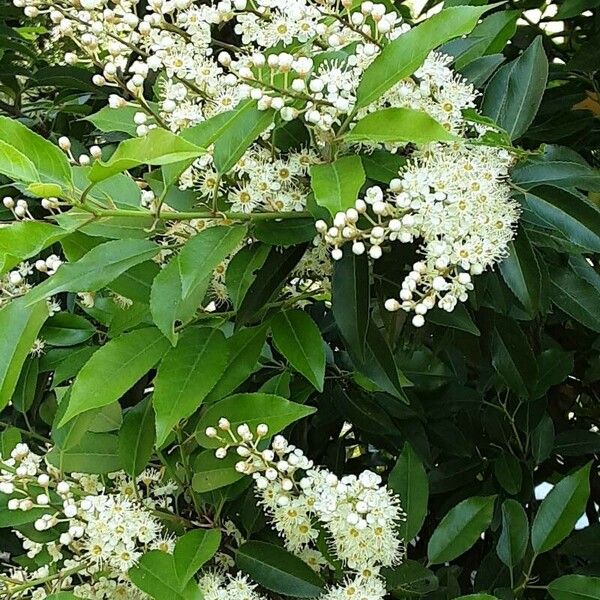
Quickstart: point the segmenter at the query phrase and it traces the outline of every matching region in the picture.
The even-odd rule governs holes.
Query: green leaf
[[[594,577],[572,574],[560,577],[551,582],[547,587],[549,594],[556,600],[600,600],[600,577]]]
[[[15,180],[27,183],[54,183],[65,189],[72,187],[72,172],[66,155],[55,145],[29,129],[17,120],[0,115],[0,172]]]
[[[578,520],[584,512],[590,491],[589,478],[591,463],[587,463],[584,467],[565,477],[558,483],[552,489],[542,502],[533,521],[531,537],[533,550],[538,554],[549,551],[556,546],[570,534]]]
[[[387,589],[392,592],[394,598],[398,593],[402,597],[407,596],[411,597],[425,595],[438,589],[439,585],[438,579],[433,572],[414,560],[405,560],[402,564],[392,569],[383,569],[382,574],[385,579]]]
[[[511,454],[507,453],[502,453],[494,462],[494,474],[497,480],[504,489],[510,494],[514,495],[520,491],[522,483],[522,478],[521,465],[518,459]]]
[[[455,57],[454,68],[459,70],[474,60],[487,55],[502,52],[506,44],[516,31],[517,20],[521,13],[517,10],[501,10],[483,19],[466,38],[451,41],[442,48],[441,52]]]
[[[228,359],[226,369],[217,383],[212,389],[206,399],[207,404],[221,399],[230,394],[252,374],[255,370],[266,339],[267,329],[266,324],[255,327],[241,329],[228,338],[226,342]]]
[[[23,261],[38,254],[44,249],[50,246],[72,232],[51,224],[39,221],[26,220],[26,221],[11,222],[10,226],[0,228],[0,274],[4,273]]]
[[[524,557],[526,551],[529,538],[529,523],[524,509],[518,501],[511,499],[506,499],[502,505],[502,531],[496,547],[496,552],[501,561],[512,571],[515,567]]]
[[[187,585],[182,586],[177,576],[174,556],[158,550],[153,550],[143,555],[136,566],[131,568],[128,572],[129,579],[139,588],[155,600],[202,600],[203,598],[196,581],[190,581]]]
[[[548,75],[548,61],[544,52],[541,35],[532,42],[523,54],[499,69],[487,85],[482,104],[482,112],[491,118],[510,135],[511,139],[519,138],[526,132],[533,120],[540,105],[546,86]]]
[[[491,339],[492,365],[507,386],[513,391],[523,397],[528,396],[529,390],[537,379],[537,368],[535,357],[527,339],[521,329],[515,321],[497,315]]]
[[[221,540],[221,534],[220,530],[216,529],[205,530],[201,529],[196,529],[188,532],[178,539],[173,554],[175,569],[180,585],[185,586],[202,566],[215,555],[219,548]]]
[[[586,191],[600,191],[600,172],[584,163],[572,161],[547,159],[527,162],[517,164],[511,172],[511,179],[521,187],[527,190],[540,185],[549,185],[561,188],[577,187]]]
[[[202,148],[197,146],[163,128],[154,128],[149,131],[147,135],[131,139],[121,142],[108,161],[97,160],[93,165],[89,173],[90,181],[96,183],[104,180],[114,175],[144,164],[160,166],[198,157],[206,151]]]
[[[133,137],[137,136],[136,131],[138,127],[134,121],[134,117],[136,113],[141,112],[139,106],[130,104],[117,108],[106,106],[97,112],[84,118],[84,120],[91,122],[97,129],[103,132],[114,132],[116,131],[125,133]]]
[[[220,132],[214,143],[214,163],[220,173],[225,174],[234,166],[254,140],[273,122],[275,112],[270,109],[261,111],[256,106],[256,102],[249,100],[239,104],[232,118]]]
[[[104,474],[118,471],[121,465],[118,448],[118,439],[116,435],[108,433],[97,433],[87,432],[81,438],[78,443],[65,450],[56,445],[47,455],[48,462],[57,468],[68,473],[77,472],[81,473]]]
[[[448,312],[439,308],[435,308],[427,314],[427,321],[439,325],[460,330],[478,336],[482,334],[474,322],[471,316],[463,303],[458,303],[452,312]]]
[[[344,211],[354,206],[361,188],[365,182],[366,178],[360,157],[354,155],[341,157],[332,163],[318,164],[310,166],[311,185],[317,205],[325,207],[333,217],[337,212]]]
[[[409,142],[420,144],[425,144],[438,141],[454,141],[458,138],[443,127],[440,123],[424,112],[408,108],[386,108],[369,114],[356,123],[354,127],[345,137],[348,142],[379,142],[386,143]]]
[[[217,458],[212,450],[205,450],[198,455],[194,462],[192,483],[192,487],[196,492],[203,493],[209,492],[231,484],[242,479],[243,475],[234,468],[239,459],[233,450],[223,459]]]
[[[17,384],[22,367],[43,324],[48,317],[48,310],[45,300],[26,306],[23,298],[12,301],[0,311],[0,364],[0,411],[4,408],[10,401]]]
[[[537,357],[538,375],[538,380],[535,386],[532,394],[534,398],[538,398],[544,395],[549,388],[564,381],[573,370],[574,366],[574,356],[572,352],[566,352],[559,348],[552,347],[546,349]]]
[[[313,217],[307,218],[293,218],[281,220],[267,220],[259,221],[254,224],[253,232],[256,239],[272,246],[281,246],[288,247],[300,243],[312,241],[315,236],[315,221]]]
[[[456,600],[499,600],[496,596],[492,596],[488,594],[482,593],[477,593],[475,594],[461,596],[455,599]]]
[[[75,416],[91,409],[107,405],[117,400],[126,392],[153,367],[159,362],[169,346],[168,341],[155,327],[149,327],[124,334],[110,341],[104,346],[94,353],[78,374],[73,385],[68,407],[58,426],[63,425]]]
[[[300,310],[289,310],[277,313],[271,322],[274,343],[280,353],[284,355],[293,368],[305,376],[313,385],[317,389],[322,393],[325,373],[325,354],[324,343],[319,329],[309,315]]]
[[[155,416],[150,396],[140,402],[125,413],[122,426],[119,432],[118,441],[118,447],[122,470],[132,477],[139,475],[146,467],[152,455],[155,438]]]
[[[565,0],[565,2],[561,4],[554,18],[557,19],[570,19],[570,18],[583,16],[584,11],[595,8],[600,4],[600,0]],[[593,59],[590,63],[594,64]]]
[[[197,285],[211,274],[214,268],[238,247],[246,235],[246,227],[242,226],[209,227],[191,238],[185,245],[179,255],[179,267],[181,282],[182,298],[186,297]]]
[[[42,330],[42,337],[50,346],[72,346],[80,344],[91,338],[96,332],[95,326],[82,316],[66,312],[59,312],[48,319]]]
[[[107,242],[94,247],[78,261],[61,265],[57,272],[51,277],[30,291],[25,297],[29,305],[36,303],[40,300],[65,291],[77,292],[86,291],[96,291],[106,286],[127,270],[136,265],[152,258],[158,253],[159,247],[151,241],[127,239]]]
[[[600,314],[598,310],[600,295],[596,287],[576,274],[573,270],[566,268],[554,268],[550,274],[550,298],[555,305],[568,315],[594,331],[600,332]]]
[[[322,595],[324,584],[319,575],[300,559],[279,546],[259,541],[250,541],[242,545],[236,553],[236,564],[240,570],[247,574],[260,585],[267,589],[276,593],[297,598],[312,598]]]
[[[243,393],[228,397],[211,406],[202,414],[197,427],[196,436],[199,444],[206,448],[217,448],[222,445],[221,441],[206,436],[205,431],[207,427],[215,427],[222,416],[230,421],[232,429],[236,429],[238,425],[245,423],[254,431],[258,424],[264,423],[268,425],[270,435],[278,433],[290,424],[315,412],[315,408],[288,401],[284,398],[275,395],[256,393]]]
[[[218,329],[194,328],[186,331],[183,335],[178,346],[169,350],[160,363],[154,382],[153,402],[156,415],[156,432],[157,444],[160,448],[179,420],[187,418],[199,408],[204,399],[220,378],[227,366],[228,356],[226,340],[222,332]]]
[[[252,283],[256,277],[256,273],[263,265],[270,251],[270,247],[264,244],[257,243],[245,247],[235,254],[229,263],[226,273],[226,284],[229,296],[235,308],[239,307]]]
[[[375,149],[373,152],[361,156],[361,160],[365,171],[366,177],[375,181],[386,183],[390,183],[391,180],[398,177],[400,169],[407,164],[406,157],[379,149]]]
[[[400,36],[388,44],[365,71],[358,86],[356,109],[364,107],[379,99],[383,94],[401,80],[413,74],[422,64],[431,51],[449,40],[469,33],[476,25],[482,14],[491,8],[491,6],[478,7],[460,6],[445,9]]]
[[[537,464],[540,464],[546,460],[550,455],[554,446],[555,434],[554,425],[552,420],[546,413],[532,432],[531,437],[531,452]]]
[[[434,531],[430,539],[427,552],[430,563],[437,564],[450,561],[464,553],[473,546],[490,524],[492,519],[494,504],[496,496],[480,497],[475,496],[462,501],[448,512]]]
[[[255,320],[263,307],[274,298],[284,285],[291,273],[303,256],[306,250],[306,244],[293,246],[283,250],[273,247],[262,266],[258,271],[254,280],[248,289],[237,311],[236,324],[239,326]]]
[[[553,235],[558,234],[570,242],[590,251],[600,252],[600,210],[595,206],[580,196],[551,186],[537,186],[527,193],[523,194],[519,197],[524,209],[522,220],[537,227],[541,227]]]
[[[389,476],[388,486],[400,497],[402,508],[406,514],[406,520],[400,524],[400,531],[406,543],[410,542],[419,533],[427,514],[429,491],[429,486],[426,472],[419,458],[410,444],[406,442],[398,459]]]
[[[153,280],[150,296],[150,309],[154,323],[169,340],[173,346],[177,344],[179,334],[175,326],[186,322],[193,317],[198,307],[204,298],[210,282],[208,277],[203,280],[199,280],[195,288],[191,289],[186,297],[182,297],[182,286],[180,270],[179,256],[176,256],[163,268]]]
[[[332,283],[332,308],[335,321],[342,336],[353,352],[360,360],[365,358],[365,343],[370,318],[370,283],[369,264],[366,255],[359,256],[346,251],[342,259],[334,263]]]
[[[35,398],[36,391],[39,372],[39,359],[32,357],[27,358],[23,367],[16,387],[12,397],[12,406],[18,411],[25,414],[31,407]]]
[[[499,263],[499,270],[505,282],[531,316],[534,316],[539,309],[540,305],[542,283],[543,277],[536,255],[525,231],[520,226],[517,235],[508,245],[508,256]]]

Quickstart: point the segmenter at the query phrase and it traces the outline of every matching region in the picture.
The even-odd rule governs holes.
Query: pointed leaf
[[[122,426],[119,432],[118,446],[121,466],[126,473],[132,477],[139,475],[146,467],[152,455],[155,438],[155,416],[150,396],[146,398],[125,413]]]
[[[507,499],[502,506],[502,531],[496,549],[497,554],[500,559],[510,570],[514,570],[515,566],[523,559],[526,551],[529,539],[529,523],[524,509],[520,503],[515,500]]]

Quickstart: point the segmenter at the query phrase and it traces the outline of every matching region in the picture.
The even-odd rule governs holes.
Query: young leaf
[[[430,563],[437,564],[450,561],[467,551],[479,538],[481,534],[490,524],[492,519],[495,496],[481,497],[475,496],[462,501],[448,512],[434,531],[429,542],[427,552]]]
[[[48,317],[48,309],[45,301],[40,301],[31,305],[26,305],[23,298],[12,301],[0,311],[0,364],[0,411],[4,408],[10,401],[18,381],[22,367],[43,324]]]
[[[109,404],[117,400],[154,366],[158,363],[169,347],[168,341],[154,326],[124,334],[110,341],[96,352],[83,367],[75,380],[66,412],[58,425],[61,426],[80,413]]]
[[[537,512],[532,525],[531,539],[533,550],[538,554],[549,551],[556,546],[570,534],[578,520],[584,512],[590,491],[589,479],[591,462],[558,482],[544,499]]]
[[[223,373],[227,365],[228,355],[225,337],[219,329],[194,328],[186,331],[183,335],[178,346],[169,350],[160,363],[154,383],[153,403],[156,415],[156,428],[157,446],[161,446],[173,428],[180,420],[188,417],[197,409]]]
[[[544,52],[541,35],[532,43],[523,54],[499,69],[487,85],[483,101],[482,112],[493,119],[501,127],[509,133],[512,140],[518,138],[526,132],[533,120],[540,105],[546,86],[548,75],[548,61]]]
[[[456,141],[457,137],[449,132],[437,121],[424,112],[408,108],[387,108],[369,114],[360,120],[345,137],[348,142],[381,142],[386,143],[409,142],[420,144],[425,144],[437,141]]]
[[[198,157],[206,151],[202,148],[197,146],[163,128],[153,128],[144,137],[138,137],[121,142],[108,161],[99,160],[94,163],[88,175],[90,181],[96,183],[104,180],[116,174],[144,164],[160,166]]]
[[[322,595],[324,584],[319,575],[299,558],[280,547],[265,542],[251,541],[242,545],[237,551],[235,560],[238,567],[260,585],[276,593],[297,598],[312,598]]]
[[[389,476],[389,487],[400,496],[402,508],[406,514],[406,520],[401,523],[400,530],[405,543],[410,542],[419,532],[427,514],[429,491],[429,486],[426,472],[420,460],[410,444],[406,442],[398,459]]]
[[[4,116],[0,116],[0,172],[17,181],[22,181],[26,183],[53,183],[64,189],[72,188],[72,172],[66,155],[55,145],[34,132],[18,121]]]
[[[309,315],[300,310],[290,310],[277,313],[271,322],[274,343],[279,351],[286,357],[292,367],[304,375],[313,385],[316,389],[322,392],[325,372],[325,354],[324,343],[318,328]]]
[[[501,561],[512,571],[523,558],[526,550],[529,538],[529,523],[524,509],[518,501],[511,499],[506,499],[502,505],[502,531],[496,549],[497,554]]]
[[[122,467],[125,472],[132,477],[136,477],[145,469],[152,454],[155,438],[155,416],[150,396],[146,398],[125,413],[122,426],[119,432],[118,441],[118,449]]]
[[[247,424],[251,430],[256,430],[257,425],[263,423],[268,425],[270,435],[278,433],[290,424],[315,412],[315,408],[288,401],[284,398],[275,395],[256,393],[243,393],[228,397],[209,407],[202,415],[197,426],[196,437],[202,447],[215,449],[223,445],[219,440],[206,436],[205,431],[207,427],[215,427],[221,417],[228,418],[234,431],[242,423]]]
[[[311,184],[315,197],[316,203],[320,206],[325,207],[333,217],[337,212],[344,211],[354,206],[360,190],[366,179],[360,156],[353,155],[341,157],[332,163],[318,164],[311,166],[310,170]]]
[[[474,28],[482,14],[491,8],[490,6],[479,7],[473,6],[459,6],[447,8],[418,25],[389,43],[364,72],[358,87],[356,109],[363,108],[379,98],[389,89],[401,80],[411,75],[419,68],[431,51],[451,39],[467,34]]]
[[[56,274],[34,288],[25,297],[29,306],[40,300],[65,291],[77,292],[82,291],[96,291],[106,286],[127,270],[136,265],[152,258],[158,253],[160,247],[148,240],[125,239],[106,242],[93,248],[77,261],[61,265]]]

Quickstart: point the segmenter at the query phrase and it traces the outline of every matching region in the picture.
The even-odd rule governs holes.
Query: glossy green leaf
[[[318,391],[323,391],[325,371],[325,352],[323,339],[317,326],[308,314],[300,310],[290,310],[277,313],[271,322],[274,343],[279,351],[288,360],[292,367],[305,376],[314,386]]]
[[[344,211],[354,206],[361,188],[365,182],[366,178],[360,157],[354,155],[341,157],[332,163],[317,164],[310,167],[311,184],[317,205],[326,208],[333,217],[337,212]]]
[[[496,496],[481,497],[475,496],[461,502],[448,512],[434,531],[429,541],[427,552],[430,563],[437,564],[450,561],[464,553],[475,544],[481,534],[491,523]]]
[[[600,332],[600,313],[598,306],[600,295],[596,287],[568,268],[558,268],[552,270],[550,276],[550,297],[553,303],[564,312],[593,331]]]
[[[548,61],[545,55],[541,36],[534,40],[524,53],[498,70],[487,85],[483,101],[482,112],[491,118],[510,135],[511,139],[516,139],[525,133],[533,121],[541,102],[546,86],[548,75]]]
[[[240,306],[248,290],[256,277],[256,273],[263,265],[269,253],[270,249],[269,245],[257,243],[243,248],[233,256],[227,268],[225,280],[229,296],[235,308]]]
[[[560,577],[551,582],[548,586],[548,591],[554,600],[600,600],[600,577],[594,577],[582,575],[571,574]]]
[[[129,103],[128,105],[117,108],[113,108],[110,106],[105,106],[97,112],[84,118],[90,122],[99,130],[103,132],[114,132],[116,131],[126,133],[133,137],[137,136],[136,130],[138,126],[134,121],[135,114],[141,112],[140,107]],[[152,123],[151,117],[147,122]]]
[[[203,530],[205,529],[194,529],[181,536],[177,541],[173,554],[175,569],[180,585],[185,586],[202,566],[213,557],[219,548],[221,540],[221,532],[217,529]]]
[[[589,479],[591,462],[558,482],[544,499],[537,512],[532,525],[531,539],[533,550],[538,554],[551,550],[568,536],[574,528],[575,524],[584,512],[590,491]]]
[[[522,478],[521,465],[518,459],[511,454],[507,453],[502,453],[494,462],[494,474],[497,480],[504,489],[510,494],[514,495],[520,491],[522,483]]]
[[[26,183],[53,183],[66,190],[72,186],[72,173],[66,154],[51,142],[37,134],[15,119],[0,115],[0,172],[17,181],[22,181]]]
[[[270,435],[278,433],[290,424],[315,412],[315,408],[288,401],[284,398],[275,395],[256,393],[244,393],[230,396],[209,407],[202,415],[198,423],[196,434],[199,443],[206,448],[217,448],[222,445],[221,441],[206,436],[205,431],[207,427],[215,427],[222,416],[230,421],[232,429],[236,429],[239,424],[246,423],[254,432],[258,424],[264,423],[268,425]]]
[[[192,487],[196,492],[203,493],[210,492],[239,481],[244,475],[235,470],[235,464],[239,461],[239,456],[233,451],[229,452],[227,456],[223,459],[217,458],[213,450],[205,450],[198,455],[194,461],[193,472]]]
[[[408,108],[386,108],[369,114],[361,119],[345,137],[350,142],[378,142],[387,143],[410,142],[418,144],[425,144],[438,141],[453,141],[458,138],[452,134],[437,121],[424,112]]]
[[[232,117],[220,131],[219,135],[215,138],[214,149],[214,164],[220,173],[227,173],[237,162],[250,145],[273,121],[274,113],[271,109],[259,110],[254,101],[249,100],[239,104],[233,112]]]
[[[34,343],[43,324],[48,317],[48,310],[44,300],[27,306],[23,299],[13,300],[0,311],[0,366],[0,410],[6,406],[11,399],[19,378],[22,367]]]
[[[419,533],[427,514],[429,491],[429,486],[426,472],[419,458],[410,444],[406,442],[398,459],[389,476],[388,485],[400,498],[402,507],[406,515],[406,520],[401,523],[400,530],[406,543],[412,540]]]
[[[153,403],[156,415],[156,431],[157,445],[161,446],[172,430],[179,421],[188,417],[199,408],[204,399],[220,378],[228,364],[228,352],[225,337],[219,329],[194,328],[188,330],[183,334],[177,347],[170,349],[163,358],[158,368],[154,383]]]
[[[77,415],[91,409],[107,405],[117,400],[151,369],[156,365],[168,349],[168,340],[153,326],[124,334],[110,341],[96,352],[92,356],[78,374],[73,385],[68,407],[59,425],[63,425]]]
[[[56,445],[47,455],[48,462],[62,471],[70,473],[75,472],[97,474],[104,474],[118,471],[121,465],[118,448],[118,439],[116,435],[108,433],[99,433],[85,432],[78,443],[65,450]]]
[[[524,557],[527,547],[529,539],[529,523],[524,509],[518,501],[510,499],[506,499],[502,505],[502,531],[496,547],[496,552],[501,561],[510,569],[514,570],[516,566]]]
[[[121,142],[113,154],[107,161],[97,160],[93,165],[89,173],[90,181],[96,183],[104,180],[116,174],[144,164],[160,166],[198,157],[205,152],[205,150],[165,129],[158,127],[150,130],[144,137],[138,137]]]
[[[64,312],[59,312],[48,319],[45,324],[42,330],[42,337],[50,346],[72,346],[80,344],[94,336],[96,329],[92,323],[80,315]]]
[[[239,569],[250,576],[256,582],[267,589],[276,593],[297,598],[313,598],[320,595],[323,591],[324,584],[319,575],[300,559],[279,546],[259,541],[250,541],[242,545],[236,553],[235,560]]]
[[[541,297],[542,281],[542,273],[536,255],[524,229],[520,227],[515,238],[508,245],[508,255],[499,264],[500,273],[508,286],[532,317],[539,310]]]
[[[554,425],[552,420],[546,413],[531,433],[531,452],[537,464],[540,464],[550,456],[554,445],[555,433]]]
[[[119,432],[118,447],[121,462],[121,466],[126,473],[133,477],[139,475],[146,467],[152,455],[155,438],[155,417],[151,397],[147,397],[125,413],[122,426]]]
[[[242,226],[226,226],[224,227],[212,227],[204,230],[190,239],[179,254],[179,268],[181,283],[182,298],[188,296],[193,289],[210,275],[215,267],[220,263],[239,246],[246,234],[246,228]]]
[[[447,8],[390,42],[364,72],[357,90],[357,108],[362,108],[379,99],[381,95],[401,80],[413,74],[422,64],[430,52],[449,40],[469,33],[476,25],[479,19],[490,7],[460,6]]]
[[[370,305],[369,283],[370,279],[368,258],[364,255],[358,256],[350,252],[346,252],[343,258],[334,264],[332,283],[332,307],[334,318],[342,336],[353,352],[360,360],[365,358],[365,342],[369,325]]]
[[[265,342],[267,331],[267,325],[262,325],[255,327],[245,327],[236,332],[226,340],[227,353],[228,359],[226,368],[219,380],[210,392],[206,399],[207,402],[213,402],[221,399],[233,392],[241,384],[256,370],[258,361]]]
[[[39,359],[36,357],[28,357],[23,366],[14,392],[11,401],[13,407],[18,411],[25,414],[31,407],[34,401],[37,388],[37,384],[39,372]]]
[[[106,286],[127,270],[136,265],[152,258],[158,253],[159,247],[149,240],[139,240],[128,239],[106,242],[93,248],[77,261],[61,265],[57,272],[51,277],[30,291],[25,297],[29,305],[61,292],[68,291],[76,292],[83,291],[96,291]]]
[[[437,578],[433,572],[416,561],[412,560],[405,560],[398,566],[391,569],[385,569],[381,572],[385,579],[387,589],[392,592],[394,597],[397,595],[403,596],[424,595],[430,592],[434,592],[440,586]]]

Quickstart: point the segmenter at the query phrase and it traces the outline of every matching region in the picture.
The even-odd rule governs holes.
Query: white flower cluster
[[[332,227],[320,220],[315,225],[327,243],[334,247],[332,253],[334,260],[342,257],[341,245],[351,242],[352,252],[359,255],[367,251],[372,259],[379,259],[383,253],[382,247],[386,242],[417,243],[423,259],[415,263],[412,270],[401,284],[400,301],[390,298],[385,305],[388,310],[414,311],[413,325],[420,327],[425,323],[424,315],[436,305],[450,313],[458,302],[464,302],[473,286],[470,279],[505,257],[519,214],[518,204],[510,198],[510,188],[505,182],[512,158],[509,152],[487,146],[456,144],[450,147],[434,146],[417,154],[390,184],[386,193],[378,186],[369,188],[363,198],[357,200],[355,207],[336,214]]]
[[[266,598],[255,591],[257,586],[251,582],[248,578],[240,574],[233,576],[227,574],[225,575],[217,571],[208,572],[201,576],[199,583],[199,588],[203,595],[204,600],[266,600]]]
[[[34,529],[39,532],[51,530],[56,531],[56,538],[48,542],[36,542],[17,532],[30,560],[47,551],[50,561],[38,570],[12,569],[8,577],[0,580],[0,595],[4,592],[15,597],[44,598],[47,593],[70,589],[77,597],[97,600],[117,598],[144,599],[148,597],[129,582],[127,572],[147,550],[158,549],[169,552],[173,550],[174,538],[166,533],[153,511],[172,511],[172,495],[176,489],[173,483],[163,481],[163,473],[150,469],[145,471],[134,481],[122,473],[111,474],[109,486],[96,475],[73,474],[68,478],[44,461],[44,457],[31,451],[27,445],[20,443],[12,450],[10,457],[0,460],[0,494],[8,495],[7,510],[24,512],[35,511]]]
[[[285,546],[317,570],[321,570],[328,563],[315,546],[320,527],[326,531],[330,550],[334,556],[356,574],[355,578],[338,588],[331,590],[324,598],[331,600],[344,597],[344,590],[356,589],[359,598],[384,598],[385,588],[379,577],[379,569],[397,564],[403,556],[403,545],[396,528],[404,516],[397,497],[383,485],[381,477],[370,471],[339,478],[330,471],[317,467],[296,447],[281,436],[276,436],[269,448],[259,450],[260,443],[268,433],[267,425],[258,425],[254,433],[246,424],[239,425],[234,432],[228,419],[219,420],[218,428],[209,427],[205,434],[224,443],[216,452],[216,456],[223,459],[233,447],[240,458],[235,467],[239,472],[253,476],[258,497],[275,528],[283,538]]]

